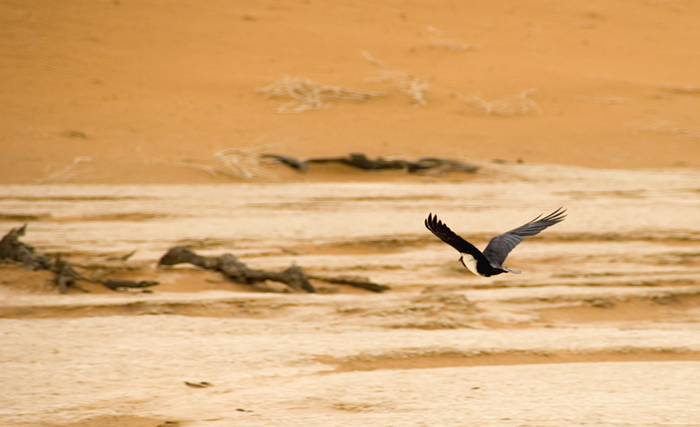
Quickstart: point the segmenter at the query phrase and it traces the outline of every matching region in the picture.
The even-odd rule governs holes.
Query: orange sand
[[[218,151],[234,148],[276,152],[302,157],[363,152],[371,156],[441,156],[479,162],[495,159],[609,168],[700,166],[700,54],[700,5],[693,1],[531,2],[517,6],[507,1],[449,2],[384,0],[380,2],[256,1],[80,1],[1,0],[0,29],[0,183],[30,183],[50,176],[73,164],[76,158],[90,158],[94,169],[80,177],[80,182],[221,182],[229,179],[171,165],[184,162],[206,163]],[[255,91],[286,75],[353,89],[386,92],[386,96],[363,103],[329,101],[328,108],[284,115],[274,111],[290,99],[266,99]],[[394,83],[367,81],[391,70],[426,78],[425,106],[414,104]],[[511,115],[525,105],[525,115],[491,116],[455,96],[476,96]],[[518,95],[534,89],[524,102]]]

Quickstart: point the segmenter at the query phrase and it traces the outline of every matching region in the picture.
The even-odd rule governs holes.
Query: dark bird
[[[566,219],[565,209],[561,208],[542,218],[542,214],[531,221],[517,228],[492,238],[483,252],[453,232],[450,228],[431,213],[425,221],[425,226],[440,239],[454,248],[461,253],[460,260],[465,267],[477,276],[488,277],[504,273],[511,273],[520,274],[521,271],[507,268],[502,265],[509,253],[527,236],[533,236],[545,229]]]

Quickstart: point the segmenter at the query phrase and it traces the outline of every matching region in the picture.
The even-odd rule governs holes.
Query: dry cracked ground
[[[335,425],[450,426],[583,425],[692,426],[700,420],[699,387],[693,379],[700,371],[700,224],[700,173],[688,170],[616,171],[554,166],[491,165],[474,176],[452,180],[423,179],[398,182],[241,184],[189,186],[4,186],[0,198],[0,210],[5,230],[28,223],[25,241],[42,253],[60,254],[88,277],[160,281],[148,290],[113,290],[85,281],[66,295],[58,295],[49,273],[28,271],[7,263],[0,270],[3,391],[0,418],[5,426],[218,426]],[[318,294],[290,293],[274,282],[264,294],[192,265],[156,268],[158,258],[178,244],[212,257],[231,252],[252,268],[279,271],[296,264],[312,276],[363,277],[392,289],[379,293],[313,280]],[[561,206],[568,208],[568,219],[516,247],[506,263],[524,274],[480,278],[470,275],[457,260],[459,254],[424,229],[423,219],[431,211],[480,248],[493,236]]]

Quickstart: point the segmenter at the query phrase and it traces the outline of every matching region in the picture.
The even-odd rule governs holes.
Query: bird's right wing
[[[443,241],[451,246],[461,253],[469,254],[478,259],[484,256],[477,248],[453,232],[450,228],[431,213],[425,221],[426,228]]]
[[[531,221],[517,228],[494,237],[491,240],[485,249],[484,254],[491,262],[501,266],[509,253],[516,246],[523,241],[524,237],[533,236],[545,229],[559,222],[563,221],[566,216],[566,210],[560,208],[543,218],[537,217]]]

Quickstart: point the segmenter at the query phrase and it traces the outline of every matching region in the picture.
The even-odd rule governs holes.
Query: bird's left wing
[[[475,259],[483,258],[483,254],[474,246],[453,232],[450,228],[431,213],[425,221],[425,227],[444,242],[451,246],[461,253],[471,254]]]
[[[491,262],[501,266],[512,249],[516,247],[519,243],[523,241],[524,237],[533,236],[545,229],[564,220],[566,216],[566,209],[560,208],[541,219],[541,215],[524,225],[494,237],[491,240],[485,249],[484,254]]]

